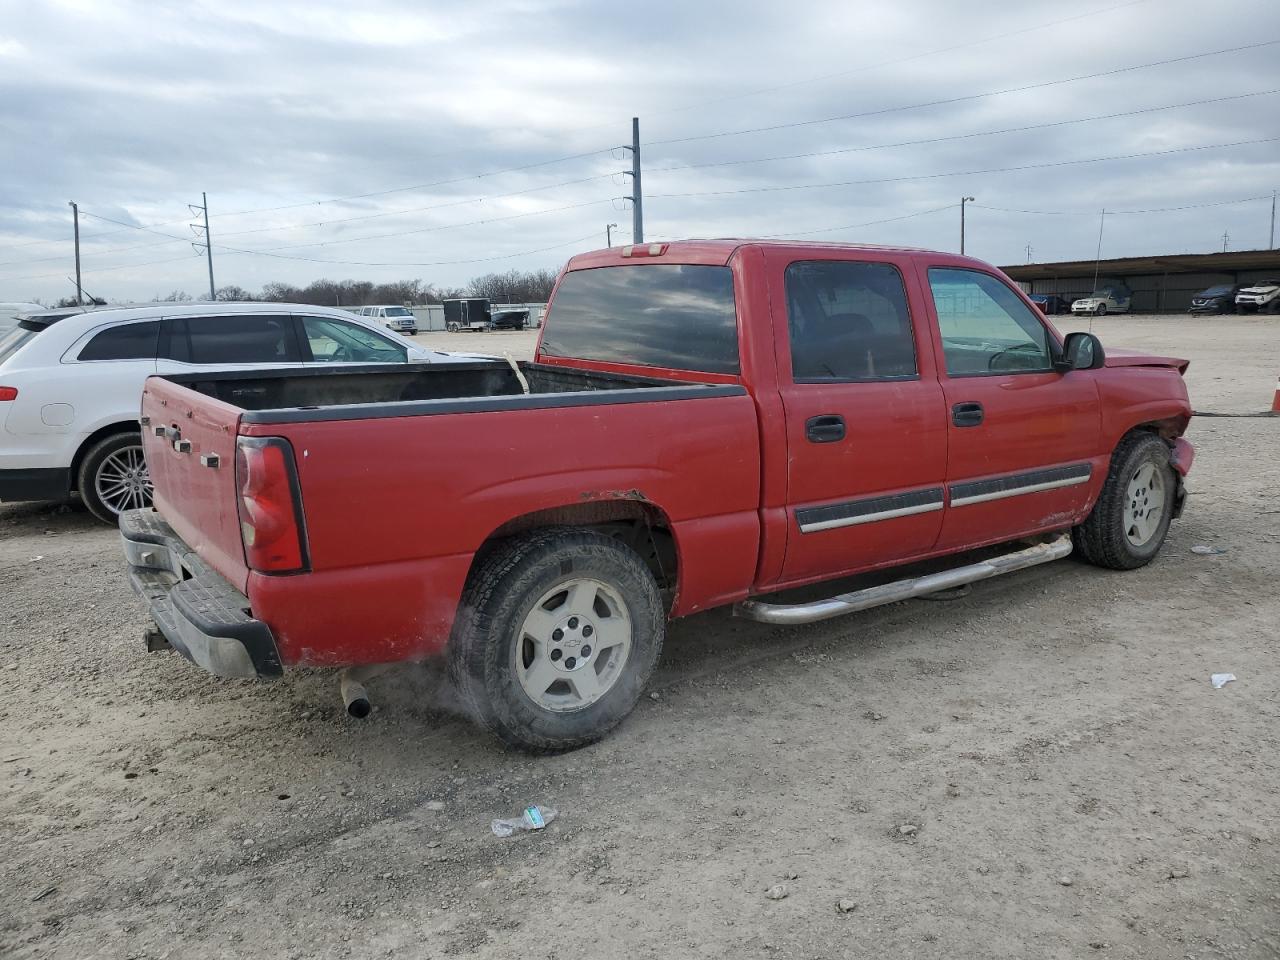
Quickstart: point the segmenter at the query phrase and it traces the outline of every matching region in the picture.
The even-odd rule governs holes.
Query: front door
[[[934,369],[927,324],[919,308],[921,292],[907,262],[865,251],[833,252],[822,259],[795,259],[779,248],[768,252],[771,298],[788,448],[788,528],[783,573],[786,584],[815,580],[896,562],[931,550],[942,526],[946,456],[946,422],[942,395]]]
[[[1100,408],[1093,371],[1059,372],[1052,366],[1061,344],[1042,318],[1002,278],[977,269],[932,266],[924,279],[932,295],[942,385],[948,418],[947,463],[948,507],[938,545],[941,549],[1001,541],[1038,531],[1069,526],[1086,506],[1096,470],[1106,470],[1106,457],[1098,458]]]

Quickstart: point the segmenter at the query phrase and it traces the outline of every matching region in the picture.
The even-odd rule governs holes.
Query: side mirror
[[[1095,335],[1085,332],[1074,332],[1067,334],[1065,339],[1062,358],[1054,365],[1060,371],[1097,369],[1105,366],[1105,353],[1101,342]]]

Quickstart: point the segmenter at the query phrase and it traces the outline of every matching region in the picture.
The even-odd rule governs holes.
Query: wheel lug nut
[[[580,656],[583,658],[589,657],[591,653],[591,647],[588,645],[583,645],[580,650]]]
[[[589,625],[584,625],[582,629],[582,633],[583,637],[590,637],[593,633],[593,628]]]
[[[572,630],[578,628],[578,618],[574,617],[570,617],[567,623],[568,628]]]
[[[570,657],[565,660],[565,667],[571,670],[575,668],[576,664],[576,660],[574,657]]]
[[[556,628],[552,633],[552,637],[553,641],[558,641],[562,640],[564,635],[564,631],[560,628]]]
[[[554,662],[560,660],[562,656],[562,651],[558,648],[556,648],[551,651],[550,655],[550,659]]]

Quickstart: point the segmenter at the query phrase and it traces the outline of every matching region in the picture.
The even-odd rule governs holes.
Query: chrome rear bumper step
[[[904,600],[915,598],[1016,571],[1065,557],[1073,551],[1070,534],[1063,534],[1056,539],[984,561],[933,574],[893,582],[809,603],[795,604],[776,604],[754,599],[743,601],[734,606],[734,616],[775,625],[807,624]]]

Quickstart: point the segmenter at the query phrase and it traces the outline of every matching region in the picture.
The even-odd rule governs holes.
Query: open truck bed
[[[136,569],[144,552],[157,559],[141,591],[153,598],[164,585],[154,577],[204,580],[203,594],[219,596],[219,609],[234,608],[237,593],[245,619],[263,623],[276,650],[263,663],[340,666],[406,660],[438,653],[444,648],[476,550],[514,517],[555,517],[555,511],[587,504],[602,518],[635,524],[655,515],[652,503],[661,502],[673,514],[662,521],[687,526],[691,544],[719,536],[717,518],[730,513],[735,561],[689,585],[681,602],[708,605],[751,576],[755,564],[759,471],[756,421],[751,400],[737,384],[702,384],[538,365],[482,361],[450,367],[301,369],[151,377],[141,402],[144,439],[158,517],[123,519],[124,535],[153,545],[129,552]],[[182,629],[183,651],[206,667],[218,658],[194,656],[190,628]],[[717,486],[687,483],[688,471],[721,477]],[[155,618],[167,636],[174,618],[167,607]],[[259,628],[238,624],[240,635]]]

